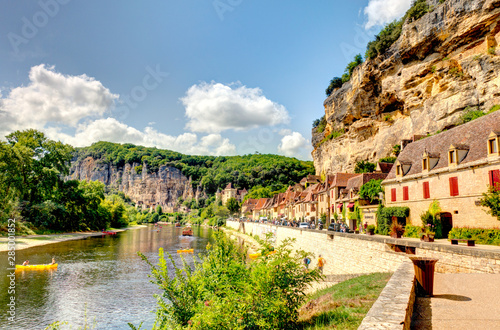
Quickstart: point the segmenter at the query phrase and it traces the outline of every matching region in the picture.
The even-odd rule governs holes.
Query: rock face
[[[442,4],[437,0],[428,0],[433,10],[415,22],[406,22],[400,37],[385,54],[364,63],[355,70],[350,81],[335,91],[324,102],[327,125],[324,133],[317,133],[313,130],[313,157],[317,174],[341,171],[352,171],[357,161],[366,160],[374,162],[383,157],[391,156],[392,146],[415,135],[424,135],[448,128],[455,125],[467,107],[479,107],[482,111],[500,103],[500,46],[500,0],[447,0]],[[345,131],[340,137],[320,143],[322,139],[333,131]]]
[[[88,157],[80,162],[74,162],[71,167],[69,179],[96,181],[100,181],[109,187],[117,189],[129,197],[140,207],[144,209],[149,208],[154,208],[160,204],[165,212],[172,212],[176,210],[176,205],[180,196],[185,200],[195,198],[205,197],[204,192],[199,189],[194,193],[190,179],[183,175],[179,169],[173,167],[161,166],[157,173],[148,173],[146,163],[142,164],[142,171],[140,174],[136,173],[136,168],[140,163],[126,164],[122,167],[119,167],[104,163],[91,157]]]

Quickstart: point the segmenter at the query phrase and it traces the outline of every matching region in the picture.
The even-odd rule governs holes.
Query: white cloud
[[[264,126],[272,126],[284,123],[288,123],[290,119],[287,111],[284,106],[271,101],[264,96],[261,89],[257,88],[250,88],[236,84],[227,85],[213,82],[209,83],[203,82],[189,88],[185,95],[181,100],[186,109],[186,116],[189,120],[185,127],[195,132],[218,133],[227,130],[244,130]]]
[[[185,154],[206,155],[233,155],[237,152],[234,145],[230,143],[229,139],[223,139],[219,134],[213,134],[202,137],[199,142],[197,135],[193,133],[185,133],[178,136],[172,136],[159,132],[151,127],[147,127],[142,131],[124,124],[113,118],[107,118],[105,119],[99,119],[89,123],[81,124],[77,127],[74,135],[63,133],[57,128],[49,128],[44,130],[50,138],[59,140],[77,147],[88,146],[94,142],[101,141],[106,141],[118,143],[131,143],[148,147],[156,147],[180,152]]]
[[[288,129],[282,129],[277,133],[282,136],[288,135],[291,135],[292,134],[292,130]]]
[[[55,71],[54,67],[47,67],[42,64],[31,68],[29,75],[29,85],[13,88],[4,98],[0,90],[0,137],[4,136],[15,130],[34,128],[45,132],[49,138],[62,141],[77,147],[88,146],[97,141],[106,141],[120,143],[132,143],[145,146],[169,149],[187,154],[210,155],[236,155],[236,148],[227,138],[223,138],[218,134],[212,134],[199,138],[195,133],[184,133],[178,136],[173,136],[162,133],[153,128],[154,122],[150,122],[144,130],[139,130],[113,118],[104,118],[105,114],[111,110],[119,96],[112,93],[98,81],[85,75],[75,76],[64,75]]]
[[[279,146],[278,147],[278,151],[286,156],[293,157],[302,158],[299,156],[310,148],[308,141],[303,137],[301,133],[297,132],[292,132],[292,133],[283,137]]]
[[[53,67],[47,67],[43,64],[31,68],[29,75],[29,85],[13,88],[5,97],[0,100],[0,110],[9,121],[3,123],[14,129],[19,129],[23,127],[42,128],[48,123],[57,123],[75,127],[79,121],[85,118],[100,117],[113,106],[115,101],[119,96],[112,93],[98,81],[85,75],[75,76],[69,76],[56,72]]]
[[[367,18],[365,25],[365,29],[369,29],[375,26],[382,26],[395,20],[403,16],[410,7],[413,0],[370,0],[368,4],[364,9],[364,13]]]

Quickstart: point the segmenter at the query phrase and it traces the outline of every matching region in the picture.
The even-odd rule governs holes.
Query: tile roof
[[[377,170],[378,170],[383,173],[389,173],[392,168],[394,164],[393,163],[379,162],[377,165]]]
[[[411,162],[412,166],[406,176],[422,173],[422,158],[425,151],[432,154],[439,155],[439,159],[437,164],[430,172],[448,167],[448,152],[451,145],[455,146],[458,149],[467,147],[469,151],[460,164],[467,164],[487,158],[487,143],[490,132],[500,132],[500,111],[497,111],[436,135],[408,144],[402,151],[398,157],[398,162]],[[396,178],[396,167],[393,167],[386,179],[392,179]]]
[[[355,190],[359,190],[360,187],[371,180],[383,180],[389,175],[386,173],[364,173],[359,175],[348,180],[346,188],[346,190],[354,189]]]
[[[268,200],[268,198],[260,198],[257,203],[255,207],[256,211],[257,210],[263,209]]]
[[[361,174],[351,173],[337,173],[336,172],[335,177],[331,185],[330,184],[330,188],[339,187],[346,187],[349,179],[360,175]]]

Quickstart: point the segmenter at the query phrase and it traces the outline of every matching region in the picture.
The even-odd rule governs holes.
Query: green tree
[[[330,83],[325,92],[327,96],[330,96],[335,89],[340,88],[341,88],[343,84],[342,79],[338,77],[334,77],[330,82]]]
[[[234,197],[227,200],[229,201],[226,202],[226,206],[230,213],[234,215],[235,214],[239,213],[241,206],[239,202]]]
[[[491,186],[489,187],[487,192],[482,194],[484,195],[483,196],[480,201],[481,205],[486,207],[490,209],[486,212],[488,213],[500,220],[500,184],[495,185],[497,186]]]
[[[366,161],[359,161],[361,162],[357,162],[355,166],[355,173],[369,173],[373,172],[376,168],[376,164]]]
[[[384,180],[376,180],[372,179],[366,183],[361,186],[359,193],[360,198],[365,199],[369,199],[371,203],[372,202],[377,199],[379,198],[379,193],[383,192],[383,187],[382,189],[381,182]]]

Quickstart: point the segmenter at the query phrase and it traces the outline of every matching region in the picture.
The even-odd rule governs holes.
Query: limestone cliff
[[[362,64],[354,72],[349,82],[335,91],[324,102],[327,125],[324,133],[317,133],[313,130],[313,157],[317,174],[341,171],[352,171],[356,162],[367,159],[373,162],[390,155],[392,146],[414,135],[423,135],[445,129],[454,125],[467,107],[478,107],[486,111],[500,102],[500,47],[496,47],[500,40],[500,0],[447,0],[441,4],[439,0],[428,0],[433,10],[414,22],[406,22],[399,38],[386,53]],[[334,130],[346,132],[339,137],[320,143],[322,139]]]
[[[136,167],[140,165],[138,163],[126,164],[122,167],[118,167],[90,157],[83,159],[85,160],[73,162],[71,167],[69,179],[96,181],[100,181],[110,188],[118,189],[131,198],[139,207],[146,208],[155,207],[160,204],[166,213],[174,211],[179,197],[186,199],[205,197],[203,192],[199,189],[195,192],[192,187],[191,180],[182,174],[180,170],[174,167],[160,166],[157,172],[148,173],[147,164],[142,164],[142,170],[140,174],[136,172]]]

